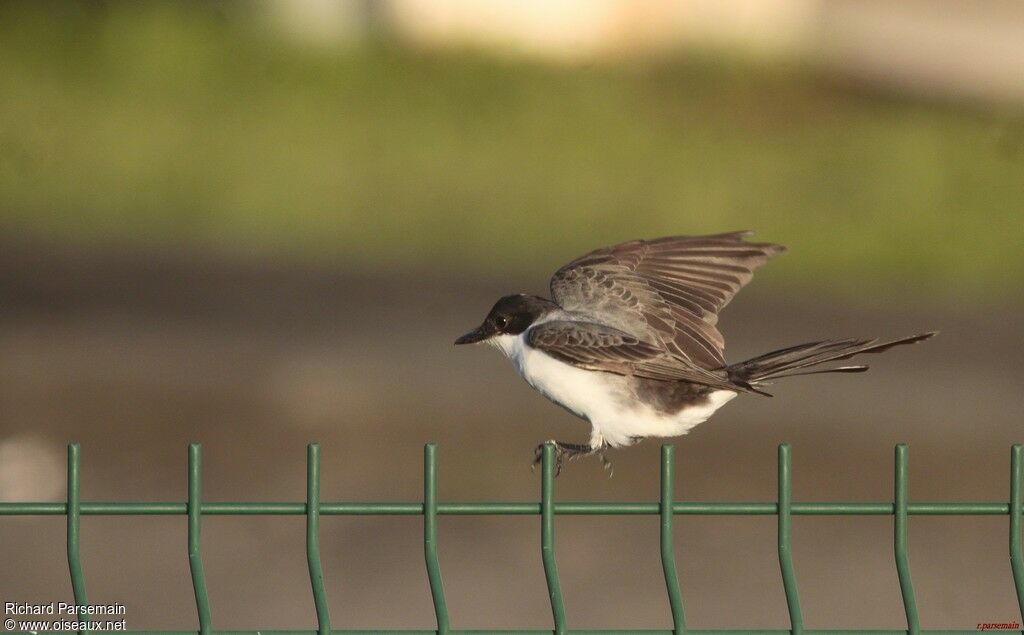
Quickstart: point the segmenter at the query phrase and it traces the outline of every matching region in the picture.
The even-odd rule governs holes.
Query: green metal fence
[[[67,502],[0,502],[0,516],[64,515],[67,522],[67,555],[75,603],[83,607],[88,601],[79,545],[81,515],[186,515],[188,519],[187,550],[197,609],[199,634],[230,633],[237,635],[329,635],[333,633],[397,632],[332,629],[320,553],[320,518],[324,515],[418,515],[424,518],[424,555],[436,620],[437,630],[406,630],[401,633],[692,633],[696,634],[783,633],[972,633],[976,631],[921,630],[908,556],[908,515],[1008,516],[1010,561],[1018,605],[1024,614],[1024,560],[1022,556],[1022,445],[1011,447],[1009,501],[1005,503],[908,502],[907,449],[903,444],[895,446],[894,501],[871,503],[825,502],[793,502],[791,496],[791,453],[787,443],[778,447],[778,497],[774,502],[677,502],[673,495],[674,447],[662,446],[660,499],[656,502],[554,502],[555,450],[550,444],[543,448],[540,502],[439,502],[437,496],[437,455],[434,443],[424,447],[424,494],[422,502],[322,502],[320,495],[320,447],[316,444],[308,445],[306,502],[202,502],[201,448],[197,443],[188,447],[188,502],[82,502],[80,495],[80,447],[75,443],[68,446]],[[656,515],[660,517],[660,552],[673,626],[671,630],[570,630],[567,625],[555,554],[555,517],[559,515]],[[273,631],[215,631],[202,561],[201,524],[203,515],[304,515],[306,519],[306,552],[313,599],[318,623],[317,630]],[[778,556],[791,627],[787,630],[687,630],[674,556],[673,525],[676,515],[776,515],[778,522]],[[541,553],[553,619],[553,630],[519,631],[457,631],[451,629],[437,549],[439,515],[539,515],[541,519]],[[892,515],[894,519],[894,554],[906,617],[905,630],[842,631],[804,629],[791,545],[791,524],[793,515],[826,516]],[[195,635],[193,631],[126,631],[134,634]]]

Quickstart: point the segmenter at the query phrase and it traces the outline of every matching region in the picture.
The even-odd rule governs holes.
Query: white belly
[[[665,414],[638,401],[628,388],[628,378],[616,374],[584,370],[559,361],[542,352],[525,345],[524,336],[501,335],[490,340],[507,355],[520,375],[534,388],[556,403],[591,423],[593,427],[591,445],[606,443],[614,447],[629,445],[639,438],[680,436],[706,420],[720,407],[737,395],[735,391],[719,390],[712,393],[705,405],[688,407],[676,414]]]

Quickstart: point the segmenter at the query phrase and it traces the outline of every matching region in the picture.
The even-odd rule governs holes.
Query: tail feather
[[[802,376],[806,375],[830,373],[860,373],[865,372],[871,368],[867,365],[857,365],[853,366],[846,366],[834,368],[781,374],[773,375],[772,379],[787,377]]]
[[[878,353],[899,345],[916,343],[934,336],[938,332],[930,332],[889,341],[851,339],[822,341],[793,346],[768,353],[727,367],[730,379],[741,385],[754,385],[778,378],[825,373],[855,373],[867,371],[869,366],[863,365],[845,366],[811,370],[806,369],[822,364],[850,359],[856,355],[870,353]]]

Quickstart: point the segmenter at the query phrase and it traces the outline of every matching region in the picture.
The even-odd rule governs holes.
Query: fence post
[[[908,513],[907,448],[906,444],[898,444],[895,449],[894,531],[894,552],[902,597],[906,615],[908,632],[914,635],[920,632],[919,618],[911,576],[908,554]]]
[[[1024,618],[1024,557],[1022,551],[1022,445],[1016,444],[1011,447],[1011,474],[1009,514],[1010,518],[1009,527],[1010,531],[1009,540],[1009,546],[1011,565],[1019,609],[1023,620]]]
[[[320,448],[318,443],[310,443],[307,448],[307,486],[306,509],[306,543],[307,561],[318,624],[318,635],[330,635],[331,627],[329,608],[325,587],[320,550]]]
[[[676,635],[683,633],[685,629],[685,619],[675,560],[673,524],[674,514],[673,508],[674,490],[674,445],[663,445],[661,449],[660,494],[660,547],[662,564],[673,621],[673,630]]]
[[[555,635],[563,635],[566,631],[564,607],[555,557],[554,546],[554,505],[555,449],[553,443],[545,443],[542,449],[542,493],[541,500],[542,532],[541,540],[542,548],[542,560],[551,604]]]
[[[67,468],[67,506],[66,510],[67,518],[67,557],[75,604],[80,607],[88,604],[85,581],[80,556],[80,445],[72,442],[68,445]]]
[[[435,611],[437,633],[444,635],[449,632],[449,619],[437,550],[438,503],[437,498],[437,472],[436,443],[427,443],[424,448],[424,552],[429,584]]]
[[[201,525],[201,499],[202,477],[201,444],[191,443],[188,449],[188,556],[196,603],[199,622],[199,631],[201,635],[210,635],[212,629],[210,609],[203,566],[200,537]]]
[[[778,554],[783,583],[791,625],[791,633],[798,635],[803,632],[803,621],[792,558],[791,541],[791,466],[790,445],[783,443],[778,446],[778,499],[777,503],[778,525]]]

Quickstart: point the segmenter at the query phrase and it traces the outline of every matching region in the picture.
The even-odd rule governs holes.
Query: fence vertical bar
[[[778,549],[778,555],[791,626],[791,632],[795,635],[803,632],[803,621],[792,557],[791,540],[791,461],[790,446],[784,442],[778,446]]]
[[[895,446],[894,521],[894,553],[909,633],[915,634],[920,632],[919,618],[911,575],[908,554],[908,514],[907,509],[908,501],[907,444],[899,444]]]
[[[329,609],[325,587],[320,550],[320,446],[316,443],[312,443],[307,446],[306,528],[306,553],[310,579],[317,619],[319,635],[329,635],[331,628]]]
[[[1019,609],[1023,619],[1024,617],[1024,555],[1022,555],[1022,468],[1022,445],[1016,444],[1011,447],[1011,474],[1009,516],[1009,546],[1011,565]]]
[[[685,621],[681,593],[678,580],[674,549],[673,519],[674,483],[674,445],[663,445],[661,449],[660,492],[660,541],[661,559],[673,622],[673,631],[678,635],[685,631]]]
[[[566,632],[564,605],[561,591],[554,550],[554,483],[556,462],[555,447],[552,443],[545,443],[542,449],[542,494],[541,498],[542,534],[541,538],[542,548],[542,560],[551,604],[555,634],[561,635]]]
[[[199,622],[199,631],[201,635],[210,635],[212,629],[210,608],[203,566],[200,535],[201,527],[201,513],[202,469],[201,444],[191,443],[188,449],[188,556],[196,603]]]
[[[424,446],[424,552],[428,578],[435,612],[437,632],[442,635],[449,632],[449,619],[437,550],[438,513],[437,488],[437,463],[436,444],[429,443]]]
[[[74,599],[77,606],[84,606],[88,603],[84,576],[80,556],[80,445],[72,442],[68,445],[67,466],[67,497],[66,520],[67,556]]]

